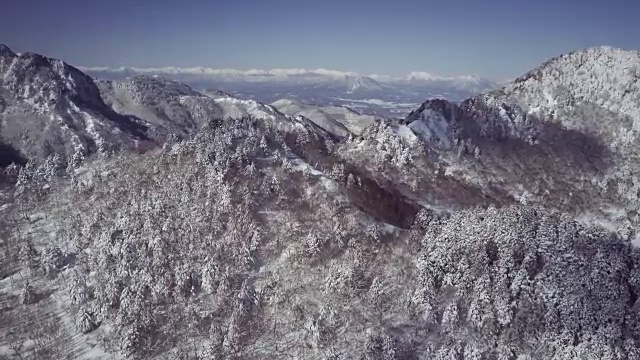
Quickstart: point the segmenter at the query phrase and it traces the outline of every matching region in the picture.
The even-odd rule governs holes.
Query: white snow
[[[289,99],[281,99],[271,104],[276,108],[283,113],[292,116],[303,116],[329,132],[339,136],[348,136],[349,132],[360,135],[361,131],[375,121],[375,116],[361,114],[347,107],[341,106],[323,106],[309,105]]]
[[[223,110],[223,118],[239,118],[249,116],[259,119],[264,119],[275,120],[277,115],[272,109],[258,102],[251,100],[242,100],[234,98],[220,98],[215,100],[216,104],[220,105]]]
[[[640,234],[636,234],[635,238],[633,239],[631,243],[636,247],[640,248]]]
[[[80,110],[73,102],[69,102],[70,106],[69,113],[71,116],[71,110],[81,117],[84,121],[85,128],[87,132],[91,137],[94,141],[98,148],[99,149],[104,148],[105,141],[99,132],[96,123],[96,119],[89,114],[85,112]]]
[[[401,103],[389,101],[378,99],[367,99],[361,100],[344,98],[336,97],[335,100],[345,101],[368,104],[388,108],[396,108],[400,107],[404,108],[407,107],[411,108],[415,108],[419,106],[419,104],[413,103]]]
[[[518,80],[505,86],[502,93],[493,94],[486,100],[495,104],[503,103],[513,103],[521,105],[526,112],[538,115],[542,118],[561,122],[565,127],[573,129],[585,129],[608,134],[619,143],[627,144],[635,141],[636,136],[631,136],[627,133],[633,128],[640,129],[640,74],[640,52],[617,49],[609,47],[597,47],[564,55],[552,60]],[[583,108],[586,114],[598,112],[593,119],[575,115],[571,112],[577,108]],[[628,135],[626,139],[618,139],[620,133]],[[630,125],[625,124],[624,117],[630,119]],[[618,116],[610,122],[600,118],[612,118]]]
[[[450,148],[452,144],[449,138],[449,125],[443,114],[442,114],[431,109],[426,109],[421,113],[419,118],[408,125],[418,136],[422,137],[424,141],[437,140],[444,148]]]
[[[395,127],[394,128],[395,132],[402,138],[408,142],[413,143],[418,140],[418,138],[414,132],[413,132],[409,126],[403,125],[399,125]]]

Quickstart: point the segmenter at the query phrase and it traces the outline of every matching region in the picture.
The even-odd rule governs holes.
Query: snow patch
[[[415,143],[418,139],[418,138],[415,133],[411,130],[411,128],[405,125],[399,125],[393,127],[394,130],[398,136],[410,143]]]
[[[413,103],[401,103],[389,101],[378,99],[365,99],[363,100],[351,99],[336,97],[336,100],[353,102],[356,103],[361,103],[365,104],[374,105],[387,108],[396,108],[400,107],[403,108],[407,107],[414,108],[420,105],[419,104]]]
[[[424,140],[428,141],[437,140],[444,148],[451,148],[452,144],[449,138],[449,124],[444,116],[439,112],[429,109],[425,109],[421,113],[419,118],[408,125],[410,129]]]

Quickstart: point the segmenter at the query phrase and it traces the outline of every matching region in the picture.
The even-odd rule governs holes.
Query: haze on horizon
[[[0,43],[7,43],[13,50],[39,52],[80,66],[181,67],[197,67],[247,69],[297,68],[324,68],[368,74],[404,75],[413,71],[422,71],[443,76],[473,74],[496,79],[503,79],[517,76],[550,58],[570,51],[594,46],[607,45],[629,49],[640,49],[640,31],[635,14],[640,13],[640,3],[628,0],[599,1],[587,0],[578,5],[574,2],[545,0],[530,2],[495,0],[490,2],[397,0],[393,1],[290,1],[286,0],[260,1],[147,1],[10,0],[4,1],[0,19]]]

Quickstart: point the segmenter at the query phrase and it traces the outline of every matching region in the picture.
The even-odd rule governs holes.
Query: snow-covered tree
[[[19,251],[19,255],[21,263],[26,267],[32,270],[38,269],[41,265],[41,261],[40,256],[38,252],[33,245],[28,241],[26,241],[21,244]]]
[[[28,305],[33,303],[36,299],[36,294],[35,290],[31,284],[27,281],[24,285],[21,291],[20,296],[20,302],[25,305]]]
[[[365,351],[365,359],[370,360],[393,360],[400,359],[400,354],[398,353],[396,340],[385,334],[379,334],[373,333],[368,336]]]
[[[635,320],[628,322],[634,290],[629,291],[627,279],[639,270],[624,260],[629,252],[637,252],[625,244],[624,240],[598,230],[582,228],[568,217],[551,214],[539,209],[523,208],[510,208],[501,210],[489,209],[459,213],[447,220],[439,231],[425,237],[418,267],[421,273],[420,278],[424,288],[424,300],[430,308],[441,314],[439,325],[444,337],[453,340],[457,334],[471,331],[475,340],[481,340],[476,346],[491,348],[496,340],[500,345],[495,349],[497,358],[509,358],[520,355],[537,357],[539,353],[548,357],[555,354],[557,347],[578,343],[590,346],[598,342],[608,344],[621,343],[628,339],[629,330],[636,327]],[[607,351],[617,351],[618,345],[607,345]],[[440,300],[446,294],[448,301],[444,303]],[[463,319],[460,314],[460,309],[465,309]],[[538,344],[532,349],[526,344]],[[602,284],[594,291],[595,284]]]
[[[45,274],[50,275],[54,273],[59,270],[62,265],[63,260],[64,256],[62,252],[58,246],[54,245],[46,246],[42,252],[40,264]]]
[[[75,323],[78,330],[82,333],[88,333],[94,330],[97,326],[95,316],[92,311],[85,307],[81,307],[75,314]]]
[[[80,305],[84,303],[89,300],[90,292],[85,280],[84,276],[76,271],[75,271],[70,274],[68,282],[68,291],[70,300],[73,305]]]

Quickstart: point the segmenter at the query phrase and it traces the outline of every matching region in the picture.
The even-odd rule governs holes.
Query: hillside
[[[152,141],[150,134],[155,128],[143,120],[118,114],[104,103],[97,87],[91,78],[75,68],[60,61],[32,53],[15,54],[3,44],[0,48],[0,138],[4,147],[10,147],[15,155],[15,159],[3,160],[3,164],[15,161],[20,163],[32,158],[42,158],[55,153],[61,153],[69,156],[76,154],[83,156],[90,153],[107,151],[124,147],[133,147],[137,141]]]
[[[345,137],[351,133],[356,135],[361,134],[364,129],[372,124],[376,121],[376,116],[360,114],[354,110],[344,106],[319,106],[309,105],[286,99],[282,99],[270,104],[280,111],[291,116],[304,116],[323,128],[338,136]]]
[[[182,137],[191,135],[214,118],[220,119],[250,117],[280,122],[285,126],[297,126],[300,121],[282,114],[274,108],[252,100],[241,100],[219,91],[199,92],[181,83],[156,77],[136,76],[122,80],[95,80],[62,61],[31,53],[16,54],[3,44],[0,54],[0,71],[3,79],[0,85],[0,151],[3,156],[0,165],[6,166],[14,162],[23,165],[28,159],[38,162],[56,154],[69,158],[81,159],[95,153],[107,154],[122,149],[135,149],[144,150],[159,145],[171,134]],[[301,120],[306,124],[314,124],[307,120]]]
[[[458,105],[442,100],[428,101],[406,118],[404,123],[418,131],[423,139],[437,149],[445,149],[451,159],[460,153],[476,154],[478,159],[466,161],[455,161],[458,169],[457,177],[473,179],[486,185],[499,186],[514,194],[519,193],[531,202],[563,207],[581,218],[588,218],[610,226],[635,226],[638,206],[638,160],[637,131],[633,128],[637,118],[637,99],[640,94],[634,69],[640,66],[639,53],[603,47],[571,53],[551,60],[501,89],[471,98]]]

